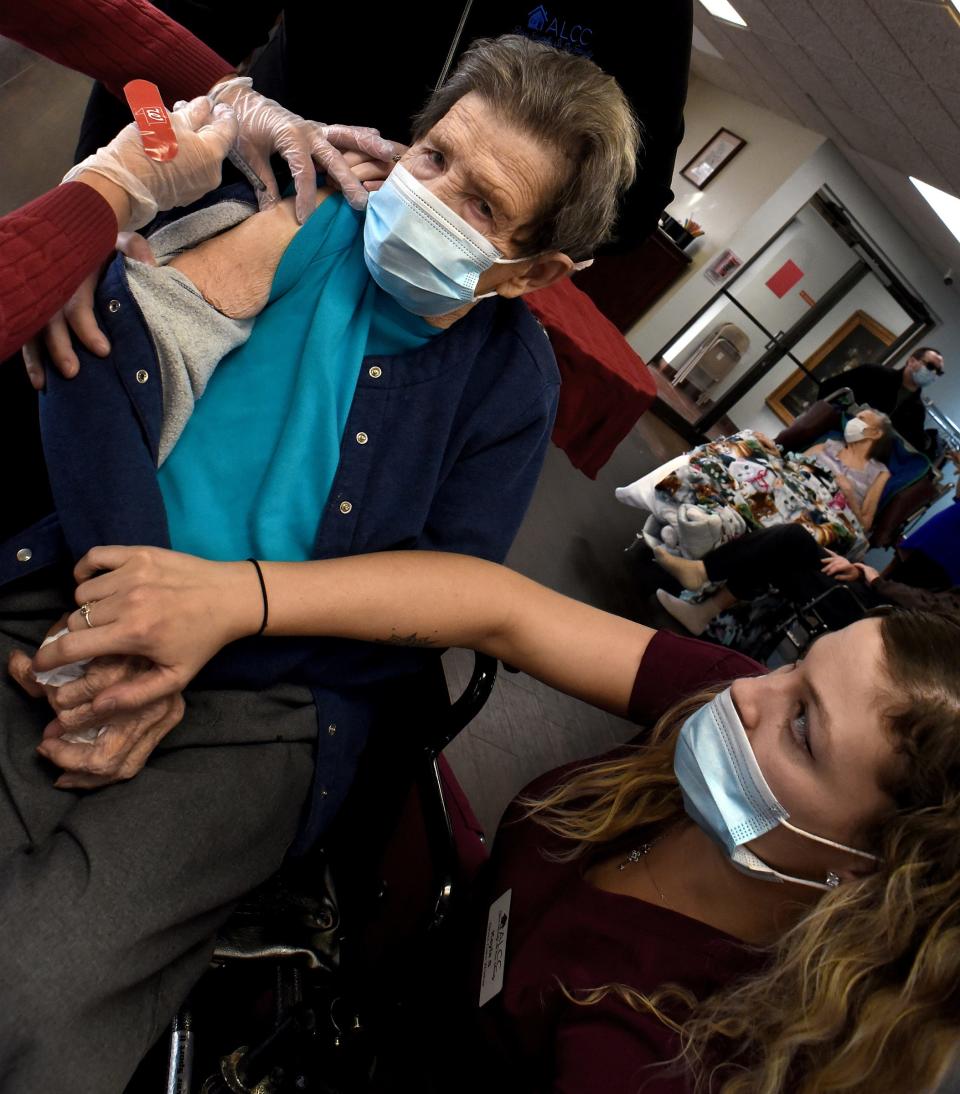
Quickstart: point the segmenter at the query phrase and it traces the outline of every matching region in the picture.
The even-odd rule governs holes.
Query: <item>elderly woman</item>
[[[284,208],[248,218],[229,236],[225,229],[250,211],[250,189],[223,190],[162,228],[171,255],[205,235],[212,241],[182,256],[183,269],[135,269],[118,258],[97,290],[97,309],[113,349],[105,360],[88,357],[70,382],[50,368],[43,406],[45,451],[57,511],[0,548],[0,614],[4,652],[37,646],[65,610],[64,567],[97,542],[183,546],[211,558],[312,559],[389,548],[432,548],[503,559],[532,493],[551,429],[559,379],[548,341],[519,297],[565,275],[609,234],[619,194],[634,174],[638,131],[621,90],[591,62],[516,37],[476,43],[418,120],[416,141],[363,220],[337,195],[328,196],[300,230]],[[273,872],[297,834],[302,848],[324,830],[345,795],[368,734],[424,702],[424,677],[436,687],[436,653],[303,638],[285,643],[252,642],[212,664],[204,686],[104,718],[88,698],[107,683],[138,679],[150,666],[135,656],[93,660],[72,683],[22,681],[37,701],[0,685],[0,868],[4,875],[0,975],[12,994],[0,1015],[4,1091],[74,1091],[79,1074],[91,1090],[118,1090],[206,963],[215,932],[235,898]],[[247,335],[208,377],[193,369],[215,339],[235,338],[238,288],[253,312],[270,296]],[[183,430],[157,471],[170,422]]]
[[[845,422],[843,442],[833,438],[812,446],[804,452],[832,473],[847,505],[859,521],[865,532],[872,527],[882,493],[891,475],[884,461],[888,458],[893,434],[892,424],[888,416],[869,407],[865,407]],[[756,433],[757,439],[774,453],[779,453],[779,447],[764,434]]]
[[[833,438],[810,448],[806,454],[812,456],[834,473],[843,496],[866,532],[872,527],[883,490],[891,474],[884,462],[889,454],[892,432],[891,421],[887,415],[866,406],[845,423],[843,443]]]
[[[37,655],[38,668],[124,650],[151,658],[150,677],[103,692],[93,706],[129,706],[179,690],[221,646],[258,630],[269,599],[269,635],[333,634],[358,640],[468,646],[485,651],[587,701],[655,728],[645,744],[546,775],[525,789],[496,837],[487,897],[508,918],[502,983],[481,979],[488,901],[478,906],[471,953],[463,954],[464,1004],[450,1023],[458,1048],[458,1089],[682,1094],[692,1087],[733,1093],[932,1090],[954,1052],[960,1027],[960,843],[960,619],[945,613],[909,612],[861,621],[817,641],[802,662],[772,672],[738,653],[648,628],[567,599],[506,570],[474,559],[408,552],[292,565],[264,563],[262,587],[250,562],[219,564],[168,552],[118,547],[94,549],[77,569],[76,602],[89,605],[97,626],[75,610],[68,635]]]

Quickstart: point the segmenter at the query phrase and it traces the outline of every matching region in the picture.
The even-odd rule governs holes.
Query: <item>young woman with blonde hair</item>
[[[569,600],[499,566],[458,556],[409,552],[294,564],[264,563],[265,593],[250,562],[214,563],[154,549],[93,549],[78,566],[80,611],[69,617],[70,633],[34,658],[36,669],[115,652],[142,654],[157,667],[140,681],[109,688],[93,701],[93,711],[129,708],[181,689],[224,644],[256,632],[267,615],[267,635],[333,635],[360,640],[480,648],[575,696],[654,728],[641,744],[541,777],[512,805],[497,838],[490,874],[490,900],[511,891],[503,988],[476,1014],[484,1050],[469,1057],[489,1083],[499,1070],[499,1089],[614,1092],[706,1090],[753,1094],[932,1090],[951,1060],[960,1019],[960,625],[948,614],[908,612],[866,619],[818,640],[801,663],[771,672],[737,653],[639,625]],[[478,921],[472,976],[479,980],[486,905]]]

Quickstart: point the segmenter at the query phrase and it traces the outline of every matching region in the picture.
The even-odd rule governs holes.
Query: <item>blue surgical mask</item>
[[[480,275],[495,264],[527,262],[529,258],[508,260],[480,233],[437,198],[402,165],[396,165],[382,187],[369,195],[364,228],[364,250],[366,265],[374,281],[408,311],[420,316],[437,316],[451,312],[465,303],[497,294],[474,295]]]
[[[785,874],[765,863],[744,845],[780,825],[816,843],[857,855],[875,862],[875,856],[805,831],[788,823],[789,813],[777,800],[763,776],[733,701],[731,689],[727,688],[689,717],[681,728],[675,751],[674,768],[682,793],[686,812],[701,828],[721,844],[734,865],[746,874],[777,882],[787,881],[827,891],[839,884],[839,878],[831,871],[822,882]]]
[[[927,386],[933,382],[938,378],[938,373],[925,365],[922,365],[913,371],[913,380],[921,388]]]

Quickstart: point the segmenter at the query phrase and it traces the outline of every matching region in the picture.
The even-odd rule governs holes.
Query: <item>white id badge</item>
[[[479,1002],[481,1007],[500,992],[503,986],[507,937],[512,889],[508,889],[491,905],[488,917],[483,957]]]

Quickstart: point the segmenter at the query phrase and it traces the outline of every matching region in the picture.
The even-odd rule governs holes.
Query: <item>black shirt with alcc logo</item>
[[[409,141],[410,120],[439,81],[466,6],[464,2],[436,5],[395,3],[361,6],[351,2],[323,3],[311,0],[153,0],[156,5],[235,65],[263,46],[282,11],[283,18],[250,69],[257,90],[303,116],[321,121],[375,126],[390,139]],[[641,121],[643,143],[637,180],[623,203],[613,251],[635,247],[655,229],[660,214],[673,198],[671,187],[676,151],[682,138],[692,34],[692,0],[644,0],[643,4],[608,0],[563,0],[539,5],[530,0],[472,0],[453,60],[476,38],[516,33],[589,57],[618,80]],[[78,160],[108,141],[130,118],[126,107],[99,87],[91,100],[77,152]]]

